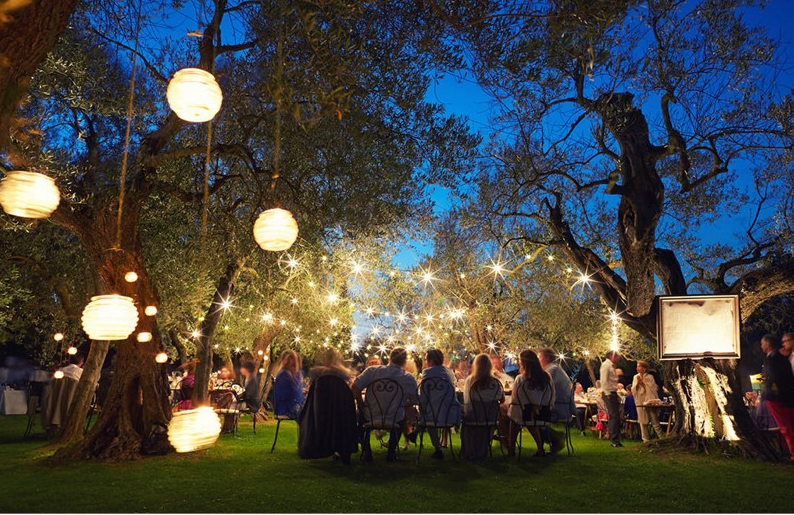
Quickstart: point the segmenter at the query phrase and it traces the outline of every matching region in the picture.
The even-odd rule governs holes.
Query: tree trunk
[[[77,0],[33,0],[26,6],[6,14],[10,16],[10,20],[4,23],[0,20],[0,151],[8,149],[9,133],[16,108],[25,94],[30,78],[43,61],[67,26],[68,21],[77,4]],[[18,158],[14,160],[20,166],[24,164]],[[3,10],[0,4],[0,15]]]
[[[78,383],[71,407],[56,443],[60,445],[70,444],[82,439],[84,435],[84,427],[92,399],[100,377],[102,367],[108,352],[109,346],[109,341],[92,341],[84,366],[84,370]]]
[[[174,347],[179,357],[179,364],[184,365],[187,361],[187,350],[182,342],[179,338],[179,331],[174,327],[168,330],[168,336],[171,340],[171,343]]]
[[[238,274],[245,261],[244,259],[239,259],[234,262],[228,264],[226,270],[219,280],[217,288],[209,308],[199,327],[200,335],[197,339],[197,355],[198,361],[196,369],[195,382],[192,401],[193,407],[205,406],[209,404],[209,382],[212,369],[212,339],[216,328],[224,311],[222,305],[231,295]]]

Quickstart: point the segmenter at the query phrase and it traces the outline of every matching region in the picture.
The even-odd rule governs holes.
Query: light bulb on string
[[[63,340],[64,338],[64,337],[63,333],[57,332],[59,333],[55,333],[53,337],[54,340],[59,342]]]
[[[125,281],[129,283],[133,283],[137,281],[138,279],[138,275],[135,271],[131,271],[126,273],[124,277]]]
[[[168,361],[168,357],[167,353],[163,352],[159,352],[155,357],[155,361],[159,364],[163,364],[167,362]]]
[[[67,354],[72,355],[72,356],[77,354],[78,350],[76,347],[72,346],[70,346],[67,351]]]
[[[155,316],[158,312],[158,311],[157,307],[153,305],[148,305],[150,306],[146,306],[144,311],[145,315],[150,316]]]

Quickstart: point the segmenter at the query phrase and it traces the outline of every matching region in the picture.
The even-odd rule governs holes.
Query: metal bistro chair
[[[298,419],[293,417],[289,415],[276,415],[274,411],[274,417],[277,421],[276,430],[275,434],[274,441],[271,448],[271,453],[273,453],[277,442],[281,421],[293,421],[298,422]],[[275,411],[275,400],[277,397],[275,377],[271,377],[271,381],[274,399],[274,409]],[[254,415],[254,419],[257,417]]]
[[[419,389],[419,405],[420,411],[418,423],[420,434],[419,452],[417,458],[417,463],[422,455],[424,433],[428,429],[435,430],[439,429],[448,434],[448,444],[453,460],[455,456],[452,441],[452,433],[451,429],[457,425],[460,419],[460,406],[457,402],[454,385],[447,379],[443,377],[430,377],[422,380]]]
[[[571,426],[576,424],[576,411],[575,408],[569,419],[563,421],[564,423],[566,448],[568,455],[574,454],[574,450],[571,435]],[[574,399],[575,391],[575,382],[572,382],[569,399]]]
[[[396,428],[401,420],[397,419],[398,413],[403,406],[404,396],[403,389],[397,381],[387,378],[373,380],[366,388],[364,399],[362,428],[364,429],[363,442],[369,442],[371,430],[386,430],[390,431]],[[365,446],[363,444],[361,458],[364,457]]]
[[[472,388],[469,393],[470,397],[467,414],[463,417],[462,426],[462,435],[466,428],[484,428],[486,432],[487,449],[490,457],[492,457],[492,442],[494,437],[494,433],[498,428],[498,421],[500,404],[499,400],[503,397],[504,393],[503,387],[500,381],[493,378],[486,389],[476,389]],[[503,458],[505,458],[504,449],[502,443],[502,439],[498,434],[499,445]],[[489,395],[484,395],[487,391]],[[484,400],[489,398],[494,400]]]
[[[522,436],[524,428],[535,427],[545,427],[551,424],[554,414],[553,409],[546,413],[542,412],[536,415],[532,412],[532,405],[530,401],[530,393],[531,389],[527,383],[523,381],[519,388],[514,388],[513,395],[516,396],[522,412],[522,420],[519,425],[518,442],[518,459],[520,462],[522,450]]]

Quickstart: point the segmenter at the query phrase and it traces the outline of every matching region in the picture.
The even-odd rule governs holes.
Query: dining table
[[[0,414],[7,415],[23,415],[27,413],[27,390],[3,389],[0,398]]]
[[[657,411],[660,419],[663,413],[668,413],[667,426],[665,433],[665,437],[669,436],[675,421],[675,405],[672,403],[667,403],[663,402],[661,403],[653,403],[637,404],[636,407],[639,408],[652,409]]]

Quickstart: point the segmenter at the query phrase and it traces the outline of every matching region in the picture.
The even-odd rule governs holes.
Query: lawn
[[[750,461],[727,457],[653,451],[633,441],[620,450],[592,437],[574,436],[575,454],[568,457],[564,451],[557,457],[531,458],[535,446],[527,435],[529,451],[519,463],[516,459],[503,460],[496,449],[494,459],[476,464],[447,459],[442,462],[431,461],[427,452],[417,465],[417,448],[402,453],[402,462],[386,463],[384,450],[376,450],[374,463],[355,462],[350,466],[330,460],[303,461],[297,457],[295,424],[282,422],[277,451],[270,455],[275,425],[260,423],[254,436],[249,422],[242,421],[239,436],[223,435],[213,449],[188,454],[163,456],[118,464],[93,462],[53,466],[45,460],[52,451],[43,440],[21,441],[25,420],[24,416],[1,416],[0,421],[0,512],[445,512],[794,512],[794,500],[787,488],[794,479],[794,466]]]

